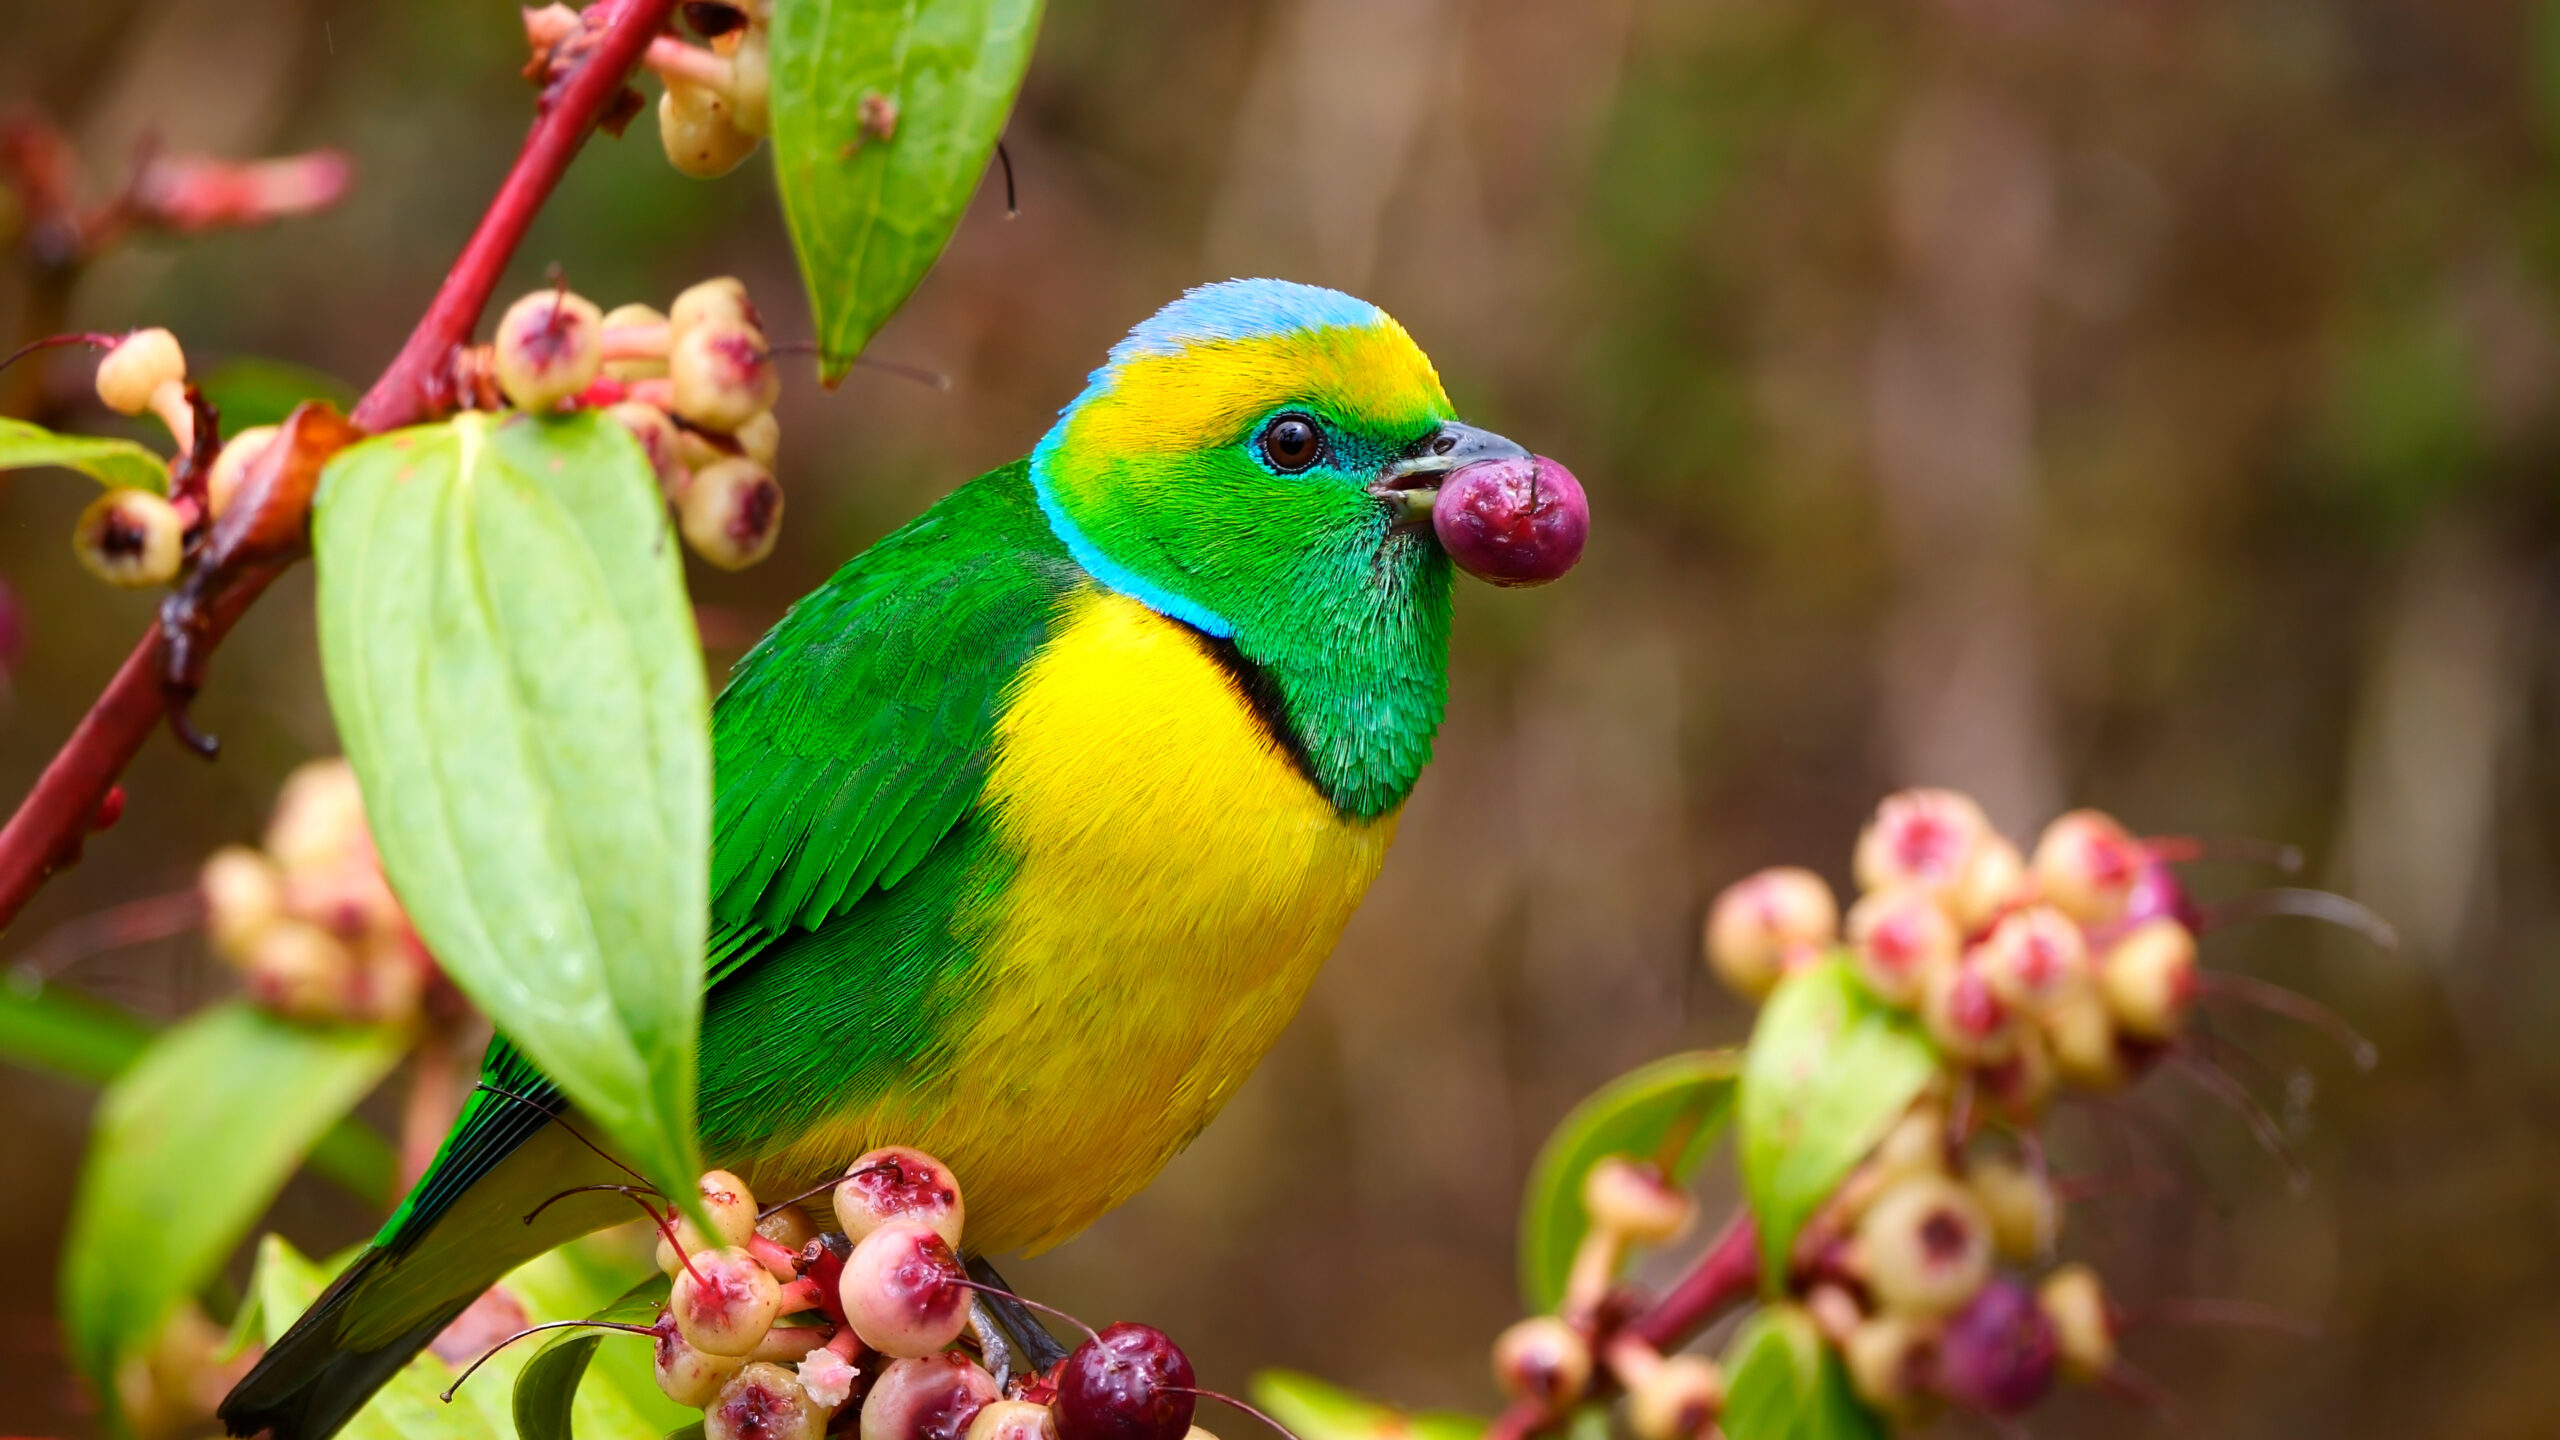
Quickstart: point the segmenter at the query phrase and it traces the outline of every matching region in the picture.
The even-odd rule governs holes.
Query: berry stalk
[[[356,429],[372,434],[426,419],[448,403],[443,384],[453,352],[468,340],[507,264],[576,153],[617,100],[652,41],[664,31],[677,0],[596,0],[584,22],[595,43],[545,87],[525,147],[406,343],[351,414]],[[0,930],[13,921],[51,873],[77,859],[81,841],[113,784],[170,708],[166,677],[169,626],[160,623],[142,637],[0,833]],[[247,564],[203,591],[188,625],[200,654],[211,650],[290,562]]]

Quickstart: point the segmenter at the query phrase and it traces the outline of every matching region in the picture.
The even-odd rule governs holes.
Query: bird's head
[[[1274,280],[1236,280],[1190,290],[1121,340],[1033,453],[1033,478],[1040,504],[1060,537],[1095,580],[1216,637],[1235,637],[1248,654],[1275,648],[1308,624],[1359,623],[1383,602],[1445,604],[1449,559],[1430,520],[1442,478],[1476,461],[1509,459],[1522,475],[1538,474],[1520,445],[1458,421],[1433,365],[1400,324],[1375,306],[1334,290]]]

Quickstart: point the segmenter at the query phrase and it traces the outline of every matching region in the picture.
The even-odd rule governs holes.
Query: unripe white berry
[[[724,1385],[701,1421],[705,1440],[821,1440],[830,1416],[807,1395],[793,1370],[771,1362],[748,1363]]]
[[[2038,1020],[2057,1073],[2066,1082],[2084,1088],[2102,1091],[2118,1089],[2131,1077],[2119,1041],[2116,1021],[2108,1002],[2095,987],[2086,987],[2057,999]]]
[[[1584,1180],[1583,1201],[1594,1227],[1609,1230],[1639,1244],[1658,1244],[1671,1240],[1686,1228],[1695,1213],[1694,1199],[1649,1164],[1641,1164],[1623,1156],[1607,1156],[1595,1164]]]
[[[601,373],[601,314],[591,300],[560,290],[532,292],[516,301],[501,317],[494,342],[494,368],[498,385],[512,405],[528,411],[545,411],[585,389]]]
[[[276,426],[248,427],[230,437],[219,452],[207,477],[207,510],[216,519],[226,513],[249,469],[273,442],[279,432]]]
[[[1514,1398],[1537,1401],[1553,1413],[1585,1394],[1591,1378],[1592,1358],[1588,1343],[1569,1325],[1550,1315],[1515,1322],[1498,1337],[1493,1353],[1494,1375],[1504,1392]]]
[[[1855,968],[1869,990],[1885,1002],[1906,1007],[1916,1003],[1931,974],[1952,968],[1962,943],[1954,924],[1932,893],[1915,885],[1899,884],[1868,892],[1853,905],[1848,915],[1848,934]]]
[[[285,887],[280,871],[264,853],[244,845],[224,846],[209,857],[200,871],[198,888],[206,909],[208,930],[218,949],[228,956],[240,956],[257,933],[283,915]]]
[[[97,577],[122,588],[151,588],[175,580],[183,558],[185,522],[168,500],[150,491],[130,488],[107,491],[90,502],[74,526],[73,549],[85,568]]]
[[[2099,1379],[2113,1369],[2116,1357],[2115,1328],[2101,1283],[2092,1269],[2080,1263],[2059,1267],[2039,1285],[2038,1304],[2053,1325],[2060,1367],[2066,1376],[2084,1382]]]
[[[626,400],[606,407],[605,413],[631,433],[648,459],[663,495],[672,500],[679,498],[690,483],[690,472],[682,458],[681,433],[671,418],[654,405]]]
[[[111,409],[126,415],[140,415],[153,404],[155,394],[164,383],[185,381],[187,370],[184,354],[175,336],[165,328],[153,327],[133,331],[122,339],[99,364],[95,379],[97,395]]]
[[[704,467],[694,474],[679,503],[679,526],[688,544],[707,562],[722,569],[737,570],[754,565],[769,555],[778,539],[784,492],[769,471],[741,456]]]
[[[672,1313],[663,1312],[651,1330],[654,1343],[652,1372],[663,1393],[678,1404],[699,1408],[710,1406],[726,1385],[747,1363],[743,1357],[710,1355],[692,1346],[684,1339]]]
[[[1022,1401],[996,1401],[981,1409],[967,1430],[965,1440],[1057,1440],[1050,1409],[1046,1406]]]
[[[360,786],[350,763],[342,757],[327,757],[297,765],[281,786],[263,840],[264,848],[289,875],[335,870],[353,863],[375,864]]]
[[[2051,1184],[2041,1175],[2012,1160],[1988,1156],[1969,1163],[1964,1177],[1989,1221],[1995,1249],[2004,1258],[2021,1263],[2036,1261],[2050,1252],[2060,1225],[2058,1206]]]
[[[670,350],[669,365],[673,411],[691,424],[722,433],[731,433],[771,407],[779,396],[780,378],[763,333],[743,324],[705,324],[683,330]]]
[[[1868,891],[1896,884],[1915,885],[1935,893],[1952,889],[1963,881],[1978,849],[1993,833],[1978,804],[1962,793],[1944,789],[1918,788],[1897,792],[1881,802],[1875,817],[1860,834],[1853,865],[1859,885]]]
[[[706,1238],[690,1218],[681,1215],[674,1221],[675,1241],[671,1243],[662,1229],[656,1246],[656,1261],[662,1272],[672,1277],[683,1271],[683,1256],[706,1250],[745,1247],[750,1237],[757,1233],[757,1204],[743,1181],[730,1172],[715,1170],[702,1174],[697,1181],[698,1193],[715,1226],[716,1233]]]
[[[1922,1395],[1930,1365],[1930,1342],[1927,1328],[1906,1315],[1886,1314],[1866,1319],[1851,1331],[1841,1346],[1843,1365],[1858,1396],[1875,1409],[1897,1416],[1908,1414]]]
[[[670,79],[657,109],[662,146],[670,163],[683,174],[696,178],[716,178],[734,169],[756,150],[758,138],[738,128],[730,100],[713,88]]]
[[[753,1352],[777,1318],[781,1288],[772,1275],[743,1248],[694,1252],[676,1275],[667,1303],[687,1344],[712,1355],[745,1356]]]
[[[1697,1355],[1677,1354],[1666,1357],[1629,1389],[1628,1426],[1639,1440],[1697,1440],[1710,1434],[1725,1397],[1724,1374],[1716,1362]]]
[[[250,939],[234,962],[244,975],[250,997],[263,1008],[296,1020],[321,1021],[348,1018],[356,970],[355,955],[340,938],[308,922],[286,918],[267,924]]]
[[[779,424],[771,409],[758,414],[737,428],[733,437],[746,457],[769,469],[774,465],[778,454]]]
[[[1860,1219],[1852,1243],[1857,1269],[1880,1306],[1887,1311],[1928,1316],[1948,1314],[1964,1305],[1990,1275],[1994,1255],[1989,1223],[1978,1200],[1963,1186],[1941,1175],[1914,1175],[1885,1190]]]
[[[1772,867],[1730,885],[1717,897],[1707,920],[1703,947],[1711,968],[1732,989],[1750,1000],[1766,997],[1794,956],[1828,944],[1838,936],[1839,914],[1831,889],[1817,874],[1799,867]]]
[[[2109,948],[2100,971],[2101,985],[2111,1012],[2126,1032],[2145,1039],[2162,1040],[2174,1037],[2181,1028],[2197,989],[2197,953],[2193,934],[2175,920],[2162,917],[2134,927]]]
[[[1983,838],[1960,881],[1945,893],[1945,901],[1960,930],[1970,934],[1992,921],[2001,911],[2023,899],[2028,887],[2026,864],[2016,845],[2004,836],[1992,832]]]
[[[2037,905],[2007,913],[1975,950],[1967,962],[1980,967],[1988,984],[2006,1003],[2021,1010],[2040,1012],[2067,990],[2088,985],[2093,969],[2081,927],[2060,910],[2048,905]]]
[[[669,309],[667,317],[672,339],[706,325],[720,325],[762,330],[760,316],[753,306],[744,282],[733,276],[720,276],[695,283],[679,294]]]

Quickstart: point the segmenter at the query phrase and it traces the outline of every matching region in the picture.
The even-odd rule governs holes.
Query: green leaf
[[[1789,1256],[1800,1228],[1938,1072],[1938,1058],[1912,1017],[1879,1003],[1857,982],[1844,960],[1833,958],[1799,971],[1782,982],[1763,1008],[1746,1052],[1737,1105],[1740,1169],[1747,1199],[1757,1219],[1767,1280],[1772,1287],[1784,1280]]]
[[[251,427],[279,424],[301,402],[313,399],[326,400],[342,412],[352,409],[359,395],[355,387],[333,375],[293,363],[253,356],[240,356],[222,362],[199,381],[199,389],[217,407],[226,436]]]
[[[667,1427],[649,1417],[605,1375],[582,1388],[597,1350],[610,1336],[605,1331],[560,1330],[518,1373],[513,1390],[511,1419],[519,1440],[655,1440]],[[653,1275],[584,1318],[644,1325],[653,1321],[671,1286],[665,1277]],[[647,1344],[635,1338],[625,1343]]]
[[[10,975],[0,986],[0,1058],[90,1084],[103,1084],[121,1072],[150,1042],[152,1028],[127,1012],[63,988]]]
[[[28,422],[0,417],[0,471],[57,466],[78,471],[108,486],[139,488],[165,493],[169,482],[167,463],[157,453],[133,441],[114,438],[60,435]]]
[[[1855,1396],[1837,1356],[1825,1346],[1811,1317],[1799,1307],[1779,1304],[1754,1313],[1744,1323],[1727,1350],[1724,1363],[1729,1393],[1719,1421],[1729,1440],[1883,1440],[1886,1428]]]
[[[846,373],[879,326],[909,295],[943,249],[989,163],[1031,56],[1042,0],[774,0],[770,36],[772,137],[778,186],[814,315],[824,377],[831,386]],[[885,136],[869,117],[895,113]]]
[[[1283,1370],[1264,1370],[1255,1374],[1250,1383],[1252,1399],[1302,1440],[1477,1440],[1489,1425],[1483,1418],[1452,1412],[1416,1413],[1374,1402],[1305,1374]]]
[[[103,1382],[122,1358],[150,1340],[177,1301],[208,1284],[319,1137],[382,1079],[403,1052],[398,1033],[379,1029],[305,1027],[235,1002],[205,1011],[166,1032],[107,1088],[75,1197],[62,1268],[62,1300],[66,1332],[83,1372]]]
[[[1732,1050],[1675,1054],[1616,1078],[1578,1104],[1552,1132],[1531,1171],[1520,1223],[1520,1275],[1530,1312],[1551,1311],[1561,1301],[1572,1260],[1590,1223],[1582,1199],[1583,1180],[1594,1164],[1610,1155],[1623,1154],[1658,1161],[1675,1180],[1685,1181],[1710,1152],[1730,1116],[1741,1056]]]
[[[629,433],[593,413],[548,420],[467,413],[446,424],[383,436],[343,451],[324,472],[314,514],[320,636],[329,696],[392,884],[445,971],[546,1075],[665,1192],[698,1204],[694,1103],[708,889],[710,752],[704,667],[665,506],[648,463]]]
[[[63,987],[24,982],[14,974],[0,984],[0,1059],[88,1084],[104,1084],[118,1074],[149,1046],[154,1029],[136,1016]],[[395,1179],[395,1157],[388,1142],[367,1124],[349,1117],[332,1126],[307,1158],[311,1168],[371,1203],[388,1204]]]
[[[338,1434],[338,1440],[505,1440],[505,1432],[490,1425],[479,1408],[468,1404],[445,1404],[438,1395],[452,1380],[453,1372],[429,1353],[423,1352],[395,1374]],[[257,1306],[266,1344],[273,1345],[319,1295],[339,1267],[311,1263],[279,1236],[263,1237],[251,1286],[251,1303]]]

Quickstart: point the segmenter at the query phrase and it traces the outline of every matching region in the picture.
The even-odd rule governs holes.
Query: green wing
[[[715,806],[710,963],[711,1008],[719,1009],[718,983],[793,930],[813,930],[910,874],[978,799],[995,729],[1014,677],[1045,641],[1056,596],[1083,578],[1038,511],[1023,461],[982,475],[854,559],[798,605],[740,662],[714,707]],[[418,1188],[383,1229],[377,1242],[402,1248],[433,1225],[459,1195],[565,1106],[559,1091],[502,1038],[484,1057],[482,1084]]]

